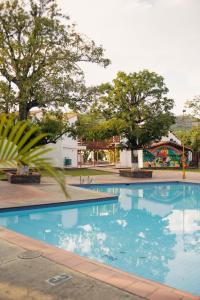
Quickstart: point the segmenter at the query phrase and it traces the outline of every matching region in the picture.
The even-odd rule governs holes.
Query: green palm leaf
[[[16,167],[19,165],[27,165],[31,168],[34,168],[40,171],[45,171],[45,173],[54,178],[60,186],[67,197],[67,193],[65,183],[65,177],[63,172],[56,169],[52,166],[52,159],[43,157],[43,155],[53,150],[42,145],[38,146],[38,143],[48,134],[41,134],[35,135],[39,129],[33,125],[30,129],[29,126],[29,122],[19,121],[15,122],[14,118],[9,117],[2,115],[4,116],[0,116],[0,164],[5,166],[12,167]]]

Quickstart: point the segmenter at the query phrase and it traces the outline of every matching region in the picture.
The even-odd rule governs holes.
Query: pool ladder
[[[94,182],[94,178],[93,178],[89,176],[80,176],[80,184],[92,184]]]

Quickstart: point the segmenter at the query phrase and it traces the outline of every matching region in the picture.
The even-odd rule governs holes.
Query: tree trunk
[[[138,164],[138,150],[131,149],[131,169],[133,170],[137,170],[139,169]]]
[[[19,104],[19,119],[22,120],[20,121],[27,120],[28,116],[28,114],[27,103],[21,102]]]

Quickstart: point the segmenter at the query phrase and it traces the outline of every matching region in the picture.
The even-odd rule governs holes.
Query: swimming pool
[[[95,185],[85,187],[87,188],[120,196],[118,200],[113,200],[80,204],[54,206],[45,208],[20,209],[0,212],[0,225],[42,241],[113,266],[128,272],[195,294],[200,296],[200,185],[196,184],[170,183],[143,183],[145,184]]]

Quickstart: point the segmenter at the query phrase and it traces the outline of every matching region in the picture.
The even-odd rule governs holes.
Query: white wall
[[[72,160],[72,164],[71,167],[77,167],[78,165],[78,152],[77,148],[75,148],[63,147],[63,162],[65,157],[68,158],[70,158]]]
[[[127,168],[125,167],[130,168],[132,166],[131,161],[131,151],[129,150],[124,150],[120,151],[120,163],[119,167],[120,167]],[[143,168],[143,150],[138,150],[138,166],[139,168]]]
[[[138,150],[138,166],[139,168],[143,168],[143,150],[141,149],[142,150]]]
[[[121,152],[120,150],[120,167],[130,167],[131,165],[131,152],[126,150],[122,150]]]
[[[42,156],[44,157],[51,158],[52,162],[55,167],[60,167],[60,168],[64,167],[64,161],[65,157],[71,159],[72,163],[71,167],[77,167],[78,165],[78,148],[83,150],[87,147],[78,147],[78,143],[77,140],[70,137],[67,134],[62,136],[56,143],[57,144],[50,144],[46,145],[47,148],[51,148],[53,150],[48,153]],[[68,116],[68,121],[70,125],[76,122],[77,118],[77,115],[73,113],[69,113]],[[36,118],[41,119],[43,114],[41,110],[32,110],[32,115],[38,117]]]
[[[77,160],[78,152],[78,144],[77,140],[70,137],[66,134],[62,138],[58,140],[56,144],[49,144],[45,147],[53,149],[53,150],[44,156],[45,157],[51,158],[54,166],[56,167],[60,167],[60,168],[64,167],[64,161],[65,157],[71,159],[72,161],[72,165],[68,167],[78,167],[78,158]],[[77,119],[77,115],[69,119],[70,124],[74,123]]]
[[[52,164],[57,167],[63,167],[63,163],[62,156],[63,158],[61,143],[60,141],[55,144],[50,144],[46,145],[46,149],[47,148],[52,150],[43,156],[46,158],[50,158],[52,160]]]
[[[52,159],[53,161],[53,165],[56,167],[63,168],[64,166],[64,161],[65,157],[68,158],[70,158],[72,160],[72,164],[70,167],[76,168],[78,165],[77,157],[78,155],[78,148],[76,147],[73,148],[68,146],[64,146],[64,145],[61,139],[55,144],[49,144],[45,147],[53,149],[52,150],[52,151],[44,155],[46,156],[43,157],[47,157]],[[65,140],[65,145],[67,145],[67,140]],[[69,144],[71,147],[70,143]]]

